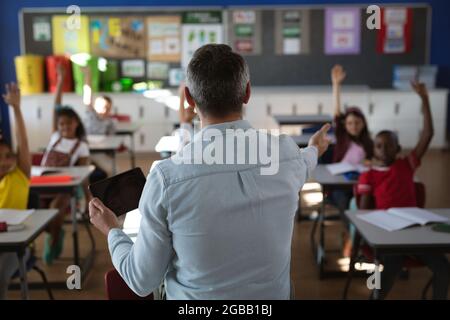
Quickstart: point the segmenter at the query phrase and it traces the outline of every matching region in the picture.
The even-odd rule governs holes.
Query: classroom
[[[312,300],[448,300],[450,293],[450,41],[450,2],[437,0],[380,0],[375,3],[353,0],[218,0],[138,0],[16,1],[0,1],[0,92],[0,300],[164,300],[174,313],[215,318],[214,307],[222,306],[229,315],[271,316],[286,307],[274,300],[306,301]],[[254,300],[256,305],[192,304],[188,300]],[[181,305],[170,304],[169,300],[185,300]]]

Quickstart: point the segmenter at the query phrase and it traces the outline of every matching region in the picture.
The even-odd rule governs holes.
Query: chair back
[[[109,300],[154,300],[153,293],[152,293],[146,297],[141,297],[134,293],[127,285],[121,277],[119,273],[114,269],[112,269],[105,274],[105,283],[107,298]]]

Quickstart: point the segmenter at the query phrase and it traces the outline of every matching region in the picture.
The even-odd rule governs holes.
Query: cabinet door
[[[393,119],[395,116],[396,105],[400,103],[397,93],[395,93],[388,91],[381,91],[379,92],[373,92],[370,96],[368,118],[380,120],[387,119]]]
[[[136,94],[126,93],[124,94],[118,94],[108,95],[111,97],[113,106],[113,113],[130,116],[132,122],[138,122],[139,120],[138,103],[138,99]]]
[[[167,135],[171,135],[172,131],[170,125],[152,124],[147,123],[143,125],[139,131],[135,136],[135,143],[136,151],[143,152],[155,152],[155,147],[158,142],[162,137]]]
[[[293,97],[294,98],[295,114],[327,114],[331,113],[331,97],[329,93],[323,92],[317,92],[313,93],[309,93],[305,92],[295,93]]]
[[[360,109],[366,117],[367,119],[369,115],[369,97],[367,93],[357,93],[347,92],[343,91],[341,97],[341,106],[342,110],[344,110],[350,107],[356,107]],[[333,112],[333,110],[330,111]]]
[[[156,100],[144,97],[139,97],[138,102],[138,119],[146,123],[161,124],[167,124],[169,121],[169,109],[164,103],[156,101]]]
[[[41,149],[46,147],[48,143],[53,130],[53,97],[44,95],[31,98],[22,99],[22,108],[30,149],[33,152],[39,152]]]

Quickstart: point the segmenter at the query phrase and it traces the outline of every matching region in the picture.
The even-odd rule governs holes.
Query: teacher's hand
[[[118,219],[116,215],[108,208],[102,203],[102,201],[97,198],[93,198],[89,203],[89,210],[90,222],[101,232],[107,236],[110,230],[114,228],[119,228],[120,224]]]
[[[331,141],[330,140],[327,135],[328,131],[330,130],[331,126],[330,124],[325,124],[324,126],[311,137],[308,145],[311,146],[315,146],[318,150],[318,155],[319,157],[323,155],[328,148],[329,145]]]

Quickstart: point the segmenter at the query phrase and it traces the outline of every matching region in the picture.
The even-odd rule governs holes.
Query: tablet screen
[[[135,168],[115,176],[95,183],[90,185],[89,188],[93,196],[98,198],[110,209],[118,216],[122,215],[137,208],[138,208],[140,198],[147,179],[140,168]]]

